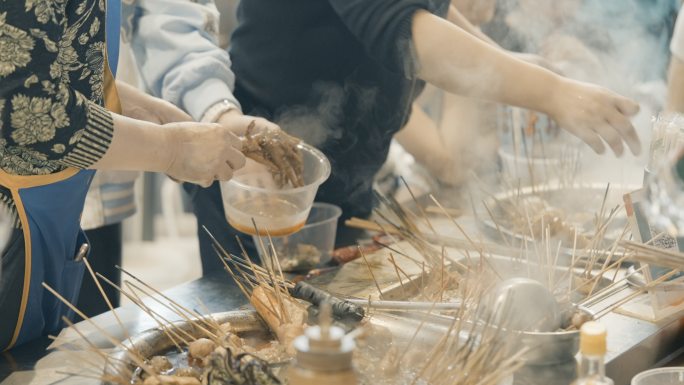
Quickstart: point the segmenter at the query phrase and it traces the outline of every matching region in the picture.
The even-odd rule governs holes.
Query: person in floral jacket
[[[0,202],[10,209],[16,228],[1,255],[0,298],[0,351],[62,328],[62,317],[70,315],[67,307],[45,290],[43,283],[75,304],[84,270],[82,259],[87,252],[87,240],[78,226],[85,195],[94,170],[137,170],[163,172],[176,179],[207,185],[216,180],[229,180],[234,170],[245,164],[239,140],[228,127],[190,122],[191,118],[171,104],[141,93],[132,87],[116,88],[112,74],[118,50],[119,0],[13,0],[0,2]]]

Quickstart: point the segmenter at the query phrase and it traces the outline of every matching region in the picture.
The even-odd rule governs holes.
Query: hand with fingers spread
[[[217,124],[193,123],[171,123],[162,126],[171,137],[170,143],[176,148],[169,149],[173,155],[168,167],[165,171],[167,175],[176,180],[189,182],[198,184],[204,187],[209,187],[215,180],[224,181],[231,179],[234,171],[244,166],[245,158],[240,150],[241,146],[240,139],[229,130]]]
[[[624,142],[629,148],[633,155],[638,155],[641,151],[641,144],[636,132],[630,120],[639,110],[639,105],[633,101],[601,87],[563,78],[551,99],[550,115],[560,126],[579,138],[593,148],[599,154],[604,153],[605,149],[604,141],[612,150],[616,156],[621,156],[624,151]]]
[[[238,111],[233,110],[219,117],[218,123],[240,136],[242,144],[242,151],[245,156],[261,164],[267,166],[277,184],[282,188],[288,184],[294,187],[304,186],[303,175],[303,162],[301,153],[297,146],[300,140],[287,134],[275,124],[265,119],[251,116],[243,115]]]

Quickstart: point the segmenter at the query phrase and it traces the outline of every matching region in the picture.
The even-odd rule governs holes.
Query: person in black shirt
[[[320,187],[316,200],[340,205],[344,211],[343,218],[368,216],[373,209],[372,186],[373,177],[385,160],[392,137],[408,120],[412,103],[427,81],[449,92],[514,105],[548,114],[562,126],[601,153],[605,150],[604,140],[619,156],[623,151],[625,142],[634,153],[640,152],[640,143],[628,118],[639,110],[637,104],[605,89],[573,81],[522,60],[470,33],[466,25],[458,26],[444,19],[450,4],[449,0],[242,0],[238,9],[238,26],[231,38],[230,52],[236,79],[235,93],[245,114],[261,116],[279,124],[282,129],[320,148],[330,160],[333,168],[331,178]],[[206,225],[231,252],[240,252],[233,240],[235,234],[224,218],[218,183],[207,189],[189,188],[200,225]],[[205,234],[200,232],[201,252],[204,262],[211,260],[220,265]]]

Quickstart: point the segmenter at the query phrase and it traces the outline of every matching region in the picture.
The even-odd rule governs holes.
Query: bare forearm
[[[413,17],[413,39],[419,64],[419,77],[447,91],[464,96],[472,97],[514,105],[547,113],[551,108],[549,101],[555,86],[562,81],[560,77],[547,70],[520,60],[500,49],[486,43],[447,21],[424,11],[418,11]]]
[[[420,107],[414,104],[412,108],[411,116],[405,127],[394,136],[397,140],[418,162],[426,165],[430,168],[441,162],[449,158],[448,153],[443,143],[443,140],[435,123]]]
[[[136,170],[158,172],[164,172],[169,168],[173,155],[176,150],[168,133],[161,125],[128,118],[117,114],[112,114],[114,121],[114,128],[113,137],[108,150],[102,158],[90,168],[102,170]]]
[[[498,47],[498,44],[491,39],[478,28],[468,21],[468,20],[463,14],[458,11],[454,5],[450,5],[448,12],[447,19],[448,20],[457,26],[481,40],[490,44]]]
[[[670,65],[668,83],[668,91],[666,109],[672,112],[684,113],[684,62],[675,56],[673,55]]]

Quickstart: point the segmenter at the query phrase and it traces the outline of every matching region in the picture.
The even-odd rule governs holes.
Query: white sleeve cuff
[[[202,82],[196,87],[185,92],[182,98],[182,107],[196,120],[202,120],[208,110],[217,104],[226,102],[232,105],[235,109],[242,110],[239,103],[226,83],[216,78],[211,78]]]
[[[222,115],[230,111],[235,109],[239,110],[240,109],[228,100],[225,99],[215,104],[205,111],[200,121],[206,123],[216,123]]]

